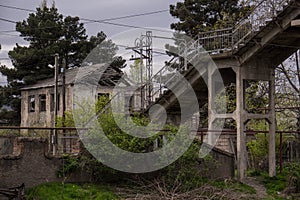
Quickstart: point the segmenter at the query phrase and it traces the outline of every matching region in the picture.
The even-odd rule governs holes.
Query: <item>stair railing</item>
[[[232,27],[223,29],[204,32],[198,34],[197,39],[202,46],[208,52],[212,54],[217,54],[222,53],[225,51],[229,51],[236,50],[247,43],[260,29],[266,25],[268,21],[276,20],[275,19],[279,12],[283,10],[285,6],[289,5],[292,0],[263,0],[254,6],[252,4],[252,11],[241,20]]]
[[[292,0],[263,0],[259,2],[259,3],[252,7],[252,11],[245,17],[233,26],[234,27],[217,30],[199,33],[197,36],[196,40],[186,44],[185,49],[190,55],[193,48],[197,47],[202,49],[204,48],[208,53],[213,54],[217,54],[230,51],[237,50],[242,46],[246,44],[258,31],[270,21],[274,20],[279,12],[283,10],[285,6],[289,5]],[[176,72],[182,73],[187,70],[186,68],[186,64],[179,64],[177,69],[172,69],[169,64],[174,61],[175,58],[173,58],[165,65],[154,75],[145,83],[140,87],[142,88],[152,84],[152,93],[151,97],[147,100],[145,99],[145,107],[146,107],[164,92],[170,85],[178,80],[178,75]],[[105,108],[98,114],[102,114],[107,110],[109,106],[105,106]],[[184,55],[185,53],[181,51],[177,55]],[[112,101],[112,99],[119,95],[117,95],[111,98],[108,104]],[[167,80],[163,80],[164,77],[169,79]],[[192,48],[186,48],[188,47],[194,47]],[[142,98],[147,98],[146,97],[140,97]]]

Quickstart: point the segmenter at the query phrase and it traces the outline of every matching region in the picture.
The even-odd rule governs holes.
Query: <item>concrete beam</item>
[[[291,26],[294,27],[300,27],[300,19],[295,19],[297,20],[292,20],[291,22]]]
[[[224,114],[214,114],[214,118],[216,119],[220,118],[221,119],[226,119],[230,118],[234,119],[235,118],[235,114],[233,113],[228,113]]]
[[[300,13],[300,9],[294,9],[293,12],[290,13],[285,16],[284,17],[279,23],[278,21],[279,26],[277,26],[271,30],[261,38],[261,42],[260,43],[255,45],[242,55],[240,56],[239,61],[242,64],[246,62],[255,55],[259,52],[259,50],[263,48],[269,42],[273,40],[276,36],[277,35],[281,33],[291,25],[291,20],[295,19]]]

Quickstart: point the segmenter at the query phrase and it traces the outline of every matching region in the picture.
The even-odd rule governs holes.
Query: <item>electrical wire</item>
[[[169,9],[165,9],[163,10],[154,11],[148,12],[135,14],[122,16],[118,17],[109,18],[97,20],[98,21],[110,21],[122,19],[126,19],[136,17],[151,15],[165,12],[169,11]],[[0,7],[8,8],[13,9],[24,11],[32,12],[36,12],[36,10],[32,10],[30,9],[17,7],[13,6],[9,6],[1,4],[0,3]],[[88,19],[87,18],[86,21],[91,21]],[[84,20],[86,20],[83,18],[80,19]]]
[[[2,30],[4,31],[0,31],[0,33],[6,33],[9,32],[7,33],[12,32],[18,32],[15,30]]]
[[[161,10],[149,12],[136,14],[123,16],[119,17],[109,18],[97,20],[95,21],[99,22],[112,21],[122,19],[126,19],[136,17],[151,15],[165,12],[169,11],[169,9],[164,9],[166,10]],[[81,19],[81,20],[90,21],[90,19],[82,18]]]
[[[2,7],[6,8],[19,10],[24,11],[31,12],[35,12],[35,10],[34,10],[23,8],[12,6],[11,6],[0,4],[0,7]]]
[[[1,21],[3,21],[16,24],[17,22],[10,20],[2,18],[0,18]]]
[[[86,21],[88,21],[83,24],[94,23],[99,23],[117,26],[133,28],[137,28],[142,29],[160,31],[169,33],[173,31],[166,31],[158,29],[149,28],[127,24],[119,23],[107,22],[110,21],[124,19],[142,16],[151,15],[165,12],[170,10],[166,9],[162,10],[144,13],[135,14],[111,18],[104,19],[98,20],[83,18],[80,19]],[[13,6],[9,6],[1,4],[0,3],[0,7],[30,12],[37,12],[34,10],[23,8]],[[300,48],[300,46],[282,45],[269,43],[264,45],[280,47],[292,48],[296,48],[296,49]],[[2,30],[4,31],[0,31],[0,35],[5,35],[15,37],[21,37],[18,35],[7,34],[7,32],[18,32],[14,30],[6,30],[8,31]],[[0,18],[1,21],[3,21],[11,23],[17,23],[15,21],[3,18]],[[173,39],[174,38],[170,38],[161,36],[153,36],[153,38],[169,39]],[[37,29],[41,29],[52,28],[50,27],[44,27],[40,28],[34,28]],[[54,40],[56,39],[46,38],[39,38],[37,39],[43,39]],[[291,6],[295,8],[300,8],[300,7],[295,6]],[[254,42],[249,42],[249,43],[253,43],[258,44]]]
[[[149,12],[135,14],[123,16],[111,18],[102,19],[98,20],[84,18],[80,18],[81,20],[86,21],[88,21],[83,24],[95,23],[99,23],[117,26],[123,27],[134,28],[145,29],[150,30],[150,28],[139,26],[131,25],[127,24],[117,23],[107,22],[121,19],[126,19],[136,17],[151,15],[166,12],[170,10],[168,9],[163,9],[165,10],[161,10]],[[0,7],[3,7],[13,9],[21,10],[23,11],[36,12],[36,11],[13,6],[8,6],[0,4]],[[12,23],[17,23],[17,22],[10,20],[2,18],[0,18],[0,20]],[[165,31],[158,29],[153,29],[152,27],[152,30],[166,32],[173,32],[171,31]],[[53,28],[51,27],[43,27],[40,29],[49,28]],[[0,32],[4,32],[5,31],[0,31]]]

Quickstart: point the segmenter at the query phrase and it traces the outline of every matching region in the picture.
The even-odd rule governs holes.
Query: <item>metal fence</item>
[[[276,133],[279,138],[279,151],[277,155],[278,159],[279,169],[281,173],[282,171],[284,161],[285,162],[295,162],[295,161],[299,162],[300,160],[300,140],[299,142],[300,136],[300,131],[276,131]],[[201,141],[203,142],[206,135],[210,133],[220,133],[224,135],[229,135],[233,137],[236,137],[237,131],[235,130],[214,130],[202,129],[198,129],[196,132]],[[254,140],[256,134],[268,134],[269,132],[270,131],[249,130],[245,132],[248,137],[252,137]],[[284,136],[289,139],[284,141]],[[235,151],[234,154],[236,153]]]
[[[47,143],[49,144],[48,153],[54,155],[58,155],[69,154],[78,155],[81,150],[81,144],[80,139],[76,131],[81,129],[72,127],[71,128],[35,127],[4,127],[0,127],[0,133],[5,131],[6,135],[0,135],[0,155],[9,154],[13,154],[14,148],[14,144],[15,138],[20,137],[40,137],[47,138],[49,142]],[[279,148],[278,161],[281,172],[283,162],[291,162],[300,160],[300,152],[299,150],[300,142],[295,140],[300,138],[300,131],[275,131],[279,136]],[[205,135],[218,132],[224,135],[230,135],[235,137],[237,133],[236,130],[219,130],[197,129],[193,129],[192,132],[196,132],[199,139],[203,142]],[[261,133],[268,134],[268,131],[256,131],[250,130],[245,133],[255,139],[254,135]],[[289,136],[291,139],[284,144],[284,136]],[[192,127],[194,128],[198,126],[198,123],[192,122],[194,123]],[[13,133],[14,135],[10,134]]]
[[[80,145],[81,145],[79,137],[77,133],[77,129],[75,128],[64,127],[60,128],[48,127],[26,127],[4,126],[0,126],[0,155],[8,154],[14,152],[14,146],[15,138],[20,137],[33,137],[46,138],[48,141],[48,153],[54,155],[73,154],[77,155],[80,151]]]

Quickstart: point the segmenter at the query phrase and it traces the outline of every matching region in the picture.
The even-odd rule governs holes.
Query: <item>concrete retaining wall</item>
[[[0,155],[0,188],[16,187],[24,183],[26,188],[28,188],[47,182],[60,182],[64,180],[56,176],[57,171],[63,167],[63,160],[60,158],[48,155],[48,141],[43,138],[22,137],[20,138],[13,138],[1,139],[0,143],[5,145],[1,146],[3,154],[5,152],[11,153],[8,155]],[[213,160],[217,162],[217,166],[210,166],[208,173],[210,177],[217,178],[229,178],[234,176],[234,159],[233,155],[219,149],[214,148],[210,154]],[[68,177],[67,182],[74,182],[78,183],[83,182],[89,182],[92,178],[86,173],[81,171],[77,173],[72,173],[71,177]],[[8,149],[3,148],[4,146]],[[200,168],[202,168],[200,163]]]
[[[60,158],[52,157],[47,154],[48,150],[48,143],[46,139],[38,138],[16,138],[14,142],[14,147],[13,154],[7,155],[0,155],[0,188],[16,187],[24,183],[26,188],[32,187],[39,184],[47,182],[58,182],[63,180],[62,178],[58,178],[56,175],[57,170],[61,169],[64,161]],[[89,181],[88,176],[78,173],[71,177],[66,181],[75,182],[85,182]]]

